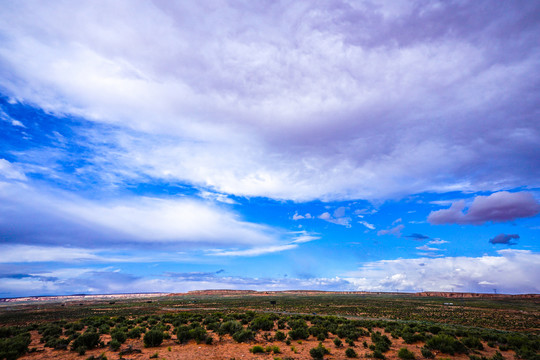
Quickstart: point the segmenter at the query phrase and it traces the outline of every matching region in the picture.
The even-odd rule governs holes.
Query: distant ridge
[[[433,291],[415,292],[379,292],[357,291],[332,291],[310,290],[259,291],[251,290],[213,289],[207,290],[195,290],[184,293],[139,293],[117,294],[83,294],[69,295],[47,296],[33,296],[13,298],[0,298],[0,303],[24,302],[47,301],[59,302],[89,300],[105,300],[122,299],[145,298],[168,296],[256,296],[279,295],[342,295],[346,294],[353,295],[395,295],[417,297],[435,297],[459,299],[464,298],[514,299],[540,299],[540,294],[500,294],[478,293],[456,292],[437,292]]]
[[[207,290],[196,290],[185,293],[172,293],[167,296],[188,296],[193,295],[197,296],[212,295],[251,295],[255,296],[288,294],[305,295],[330,294],[374,295],[398,295],[407,296],[430,297],[457,298],[501,298],[524,299],[540,299],[540,294],[501,294],[479,293],[455,292],[437,292],[433,291],[415,292],[380,292],[358,291],[332,291],[310,290],[295,290],[273,291],[239,290],[223,289],[211,289]]]

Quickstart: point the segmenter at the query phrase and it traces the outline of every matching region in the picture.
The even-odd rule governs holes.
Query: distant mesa
[[[458,292],[440,292],[434,291],[414,292],[379,292],[357,291],[335,291],[301,290],[269,291],[243,290],[219,289],[212,289],[210,290],[196,290],[185,293],[143,293],[121,294],[109,294],[91,295],[87,294],[58,296],[36,296],[13,298],[0,298],[0,303],[25,302],[27,303],[45,301],[52,302],[64,302],[86,300],[107,300],[110,304],[114,304],[115,300],[124,299],[132,299],[136,298],[143,299],[148,302],[152,302],[147,298],[152,298],[164,296],[253,296],[282,295],[342,295],[346,294],[355,295],[390,295],[426,297],[455,298],[491,298],[514,299],[540,299],[540,294],[519,294],[515,295],[505,294],[476,293]]]

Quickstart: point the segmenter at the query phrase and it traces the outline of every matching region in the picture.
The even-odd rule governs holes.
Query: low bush
[[[259,345],[255,345],[255,346],[249,349],[250,352],[254,354],[259,353],[264,353],[265,351],[263,347]]]
[[[251,340],[254,339],[254,335],[252,331],[251,330],[243,329],[245,330],[241,330],[233,334],[233,339],[238,342],[240,343],[242,342],[246,342]]]
[[[421,349],[421,353],[424,358],[431,359],[435,357],[435,356],[428,348],[422,347]]]
[[[145,335],[143,339],[145,348],[146,347],[155,347],[161,345],[161,344],[163,340],[163,332],[158,330],[149,330]]]
[[[100,337],[98,333],[91,331],[87,331],[81,335],[74,340],[72,344],[72,350],[76,351],[80,354],[84,354],[85,350],[92,349],[98,346],[100,341]]]
[[[120,349],[121,345],[121,344],[118,340],[114,339],[112,339],[108,344],[111,350],[114,351],[118,351]]]
[[[115,329],[111,331],[111,338],[118,341],[120,343],[124,343],[127,339],[127,333],[120,329]]]
[[[10,334],[4,333],[2,338],[0,338],[0,359],[14,360],[21,356],[27,352],[31,341],[31,337],[30,333],[26,332],[21,332],[17,330],[11,330],[7,332]]]
[[[286,334],[278,330],[279,331],[276,331],[275,335],[275,339],[279,341],[284,341],[286,338]]]
[[[414,353],[413,353],[406,348],[401,348],[398,352],[398,357],[403,360],[414,360],[415,358]]]
[[[310,349],[310,355],[311,355],[313,359],[323,359],[324,355],[330,354],[330,351],[324,347],[322,343],[319,343],[319,345],[317,347]]]
[[[347,348],[345,352],[346,357],[349,358],[356,358],[359,356],[353,348]]]
[[[257,315],[251,322],[250,328],[255,331],[259,331],[260,330],[265,331],[269,331],[273,329],[274,327],[274,321],[272,320],[271,319],[269,315]]]
[[[468,353],[467,348],[460,341],[449,335],[443,334],[439,334],[427,340],[426,347],[431,350],[438,350],[444,353],[452,355],[456,353]]]

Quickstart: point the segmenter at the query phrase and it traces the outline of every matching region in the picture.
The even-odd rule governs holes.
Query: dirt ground
[[[237,360],[244,359],[284,359],[289,358],[301,360],[306,359],[312,359],[309,353],[310,349],[317,346],[319,342],[311,336],[308,340],[294,341],[289,345],[284,342],[275,341],[271,342],[264,340],[262,333],[257,334],[256,340],[249,343],[236,343],[228,334],[220,339],[218,335],[210,333],[214,339],[213,345],[199,344],[191,341],[186,344],[178,344],[174,335],[168,340],[164,340],[161,346],[152,348],[145,348],[142,339],[129,339],[122,345],[121,349],[125,349],[129,345],[142,351],[140,354],[133,354],[120,356],[118,351],[114,352],[107,347],[90,350],[84,355],[79,355],[75,351],[46,349],[39,341],[40,337],[37,332],[32,331],[32,342],[29,348],[36,348],[37,352],[29,353],[19,359],[58,359],[67,360],[71,359],[84,360],[92,355],[96,357],[103,354],[110,360],[123,359],[148,359],[157,353],[157,359],[224,359],[228,360],[233,359]],[[391,339],[392,343],[391,350],[384,354],[388,360],[398,360],[397,352],[402,348],[406,347],[415,354],[416,359],[422,359],[420,350],[424,343],[405,344],[403,339]],[[323,357],[327,359],[347,359],[344,352],[349,346],[336,347],[333,342],[334,336],[322,343],[332,353]],[[260,345],[265,348],[270,345],[278,346],[282,353],[276,354],[272,353],[256,354],[250,353],[249,349],[256,345]],[[354,349],[357,353],[359,358],[366,358],[372,352],[362,346],[363,341],[371,344],[370,337],[362,337],[356,343]],[[447,354],[436,354],[436,359],[445,359],[468,360],[468,356],[463,354],[451,356]],[[497,349],[488,347],[484,342],[484,350],[477,353],[477,355],[489,358],[494,355]],[[502,352],[506,360],[515,360],[515,354],[511,350]],[[110,341],[110,335],[102,335],[100,339],[106,343]]]

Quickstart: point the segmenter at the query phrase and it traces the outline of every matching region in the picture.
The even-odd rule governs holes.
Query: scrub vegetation
[[[94,303],[80,305],[69,304],[58,309],[58,303],[40,307],[40,320],[29,321],[25,316],[33,309],[23,308],[27,311],[2,309],[3,324],[0,328],[0,359],[41,358],[52,351],[56,354],[65,353],[68,358],[117,358],[131,353],[158,354],[158,358],[173,358],[185,351],[193,351],[201,356],[212,349],[224,354],[233,351],[244,358],[256,358],[261,355],[283,359],[366,358],[399,358],[405,360],[468,356],[470,360],[496,360],[511,359],[540,360],[540,340],[534,320],[528,325],[532,330],[520,331],[495,328],[465,326],[448,321],[444,323],[427,318],[420,320],[362,317],[355,314],[332,315],[296,312],[306,305],[299,299],[291,296],[277,299],[273,309],[264,309],[263,300],[269,303],[268,298],[252,299],[248,297],[222,298],[214,297],[191,299],[158,299],[152,302],[124,301],[105,310],[104,304]],[[340,308],[348,312],[352,305],[350,297],[339,303],[339,297],[332,303],[321,297],[316,307],[333,312]],[[537,314],[537,303],[526,305],[518,302],[517,306]],[[222,303],[239,304],[243,300],[244,306],[229,306],[225,309],[216,309]],[[13,310],[19,313],[18,321],[6,322]],[[481,307],[476,303],[478,311],[499,311],[494,307]],[[368,306],[357,296],[357,308]],[[315,303],[316,296],[302,298],[308,303]],[[436,300],[431,299],[423,305],[435,307]],[[416,300],[409,303],[402,299],[403,306],[409,309]],[[76,317],[71,307],[76,307],[82,316]],[[512,323],[512,319],[507,319],[503,324]]]

